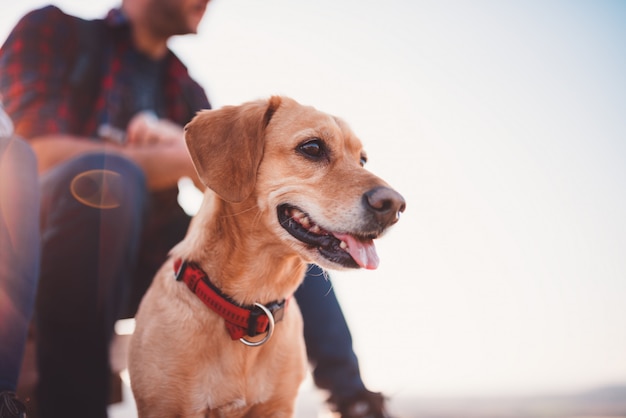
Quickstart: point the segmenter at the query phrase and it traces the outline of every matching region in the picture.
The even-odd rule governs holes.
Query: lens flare
[[[121,200],[118,192],[123,190],[122,183],[122,176],[118,173],[110,170],[101,169],[82,172],[73,179],[70,186],[71,192],[75,199],[87,206],[100,209],[111,209],[119,207]]]

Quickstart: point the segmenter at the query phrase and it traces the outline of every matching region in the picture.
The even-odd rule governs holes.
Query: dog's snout
[[[404,199],[399,193],[392,189],[387,187],[377,187],[366,192],[363,196],[364,205],[368,211],[375,215],[376,219],[382,226],[386,227],[391,225],[398,221],[401,212],[405,210],[406,204]]]

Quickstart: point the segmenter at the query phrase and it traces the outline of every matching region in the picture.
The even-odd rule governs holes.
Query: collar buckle
[[[250,314],[249,326],[248,330],[250,331],[253,321],[256,327],[257,319],[261,313],[265,315],[268,320],[268,324],[265,336],[261,340],[257,341],[252,341],[248,340],[244,337],[241,337],[239,340],[245,345],[253,347],[257,347],[262,345],[266,343],[272,337],[274,330],[276,320],[271,310],[267,307],[259,303],[255,303],[254,307]],[[253,333],[248,332],[248,336],[255,336],[258,334],[254,328]]]

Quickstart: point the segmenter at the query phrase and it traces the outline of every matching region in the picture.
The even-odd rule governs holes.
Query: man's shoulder
[[[68,21],[77,19],[77,18],[62,11],[59,7],[52,5],[48,5],[31,11],[22,18],[20,22],[22,24],[43,24],[47,26],[54,25],[61,21],[68,20]]]
[[[76,26],[76,22],[80,20],[79,18],[66,13],[56,6],[51,5],[32,10],[22,17],[13,30],[11,35],[18,38],[47,43],[67,42],[69,37],[73,36]]]

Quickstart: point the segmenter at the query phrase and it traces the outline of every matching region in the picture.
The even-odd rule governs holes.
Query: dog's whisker
[[[241,210],[241,211],[230,214],[222,215],[223,218],[234,217],[245,214],[246,213],[250,211],[253,211],[258,209],[258,207],[259,206],[255,205],[248,208]]]

